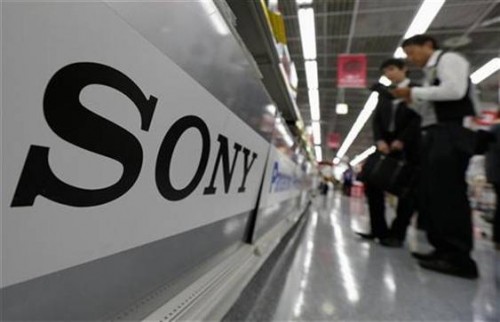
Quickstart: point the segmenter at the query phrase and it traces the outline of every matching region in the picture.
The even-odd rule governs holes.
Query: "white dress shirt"
[[[432,55],[428,61],[424,70],[426,74],[426,78],[424,83],[424,87],[416,87],[412,89],[412,100],[417,101],[421,100],[430,101],[442,101],[459,100],[464,97],[467,92],[469,81],[469,64],[465,58],[458,54],[453,52],[447,52],[442,55],[436,67],[437,57],[441,54],[442,50],[437,50]],[[440,80],[440,85],[433,85],[429,83],[436,77]],[[435,73],[435,75],[428,75],[428,73]]]
[[[432,54],[423,70],[425,75],[423,84],[423,87],[413,87],[411,90],[411,96],[413,103],[409,106],[422,116],[421,126],[424,127],[437,123],[437,118],[432,101],[438,101],[459,100],[464,97],[469,87],[469,64],[465,58],[458,54],[453,52],[447,52],[442,55],[436,67],[437,60],[442,51],[438,50]],[[469,93],[474,102],[475,94],[471,85]],[[431,84],[437,77],[440,81],[440,85],[434,85]]]

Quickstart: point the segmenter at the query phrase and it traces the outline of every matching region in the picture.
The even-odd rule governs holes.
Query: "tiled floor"
[[[421,269],[410,255],[410,250],[428,250],[423,234],[411,228],[408,240],[402,249],[387,249],[376,243],[361,241],[352,231],[367,228],[368,221],[367,210],[363,199],[342,197],[338,195],[326,197],[320,196],[313,203],[305,225],[283,243],[249,285],[230,312],[225,317],[226,321],[426,321],[500,321],[500,272],[500,253],[494,251],[492,244],[478,233],[473,257],[477,260],[481,275],[480,279],[473,281],[445,275]]]

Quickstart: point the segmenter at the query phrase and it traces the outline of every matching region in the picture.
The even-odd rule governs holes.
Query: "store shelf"
[[[231,0],[227,0],[228,4],[236,17],[236,29],[258,65],[263,77],[263,82],[286,122],[292,127],[301,127],[302,121],[298,107],[290,91],[289,86],[283,74],[273,36],[263,7],[260,1]]]

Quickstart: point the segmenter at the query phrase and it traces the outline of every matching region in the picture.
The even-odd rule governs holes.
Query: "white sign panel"
[[[117,16],[107,5],[100,3],[49,3],[3,3],[2,26],[2,242],[2,286],[7,286],[132,248],[254,209],[269,144],[252,130],[162,53]]]

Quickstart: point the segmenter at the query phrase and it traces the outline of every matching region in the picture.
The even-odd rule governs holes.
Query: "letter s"
[[[137,179],[141,170],[143,158],[143,152],[139,140],[128,131],[85,108],[79,101],[79,95],[86,86],[93,84],[98,84],[111,87],[124,94],[136,105],[140,113],[142,130],[148,131],[157,101],[155,97],[151,96],[147,98],[133,81],[121,72],[108,66],[96,63],[82,62],[68,65],[59,70],[48,83],[44,97],[43,106],[45,118],[52,131],[64,140],[81,148],[113,159],[121,163],[123,167],[122,177],[114,184],[105,188],[91,190],[79,188],[66,183],[55,176],[49,165],[49,147],[31,145],[10,207],[33,206],[36,197],[40,195],[52,201],[71,206],[84,207],[94,206],[106,203],[116,199],[126,193],[133,185]]]

